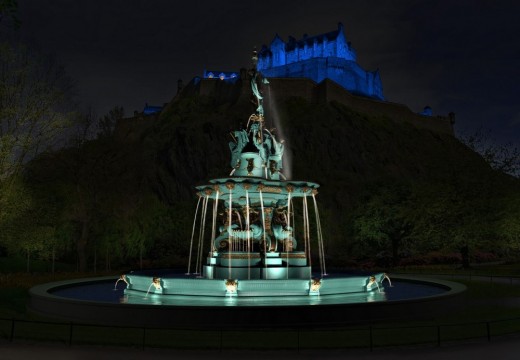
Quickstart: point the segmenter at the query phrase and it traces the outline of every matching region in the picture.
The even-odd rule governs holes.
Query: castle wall
[[[299,56],[299,60],[307,60],[313,57],[314,57],[314,48],[309,46],[306,43],[305,46],[301,49],[300,50]]]
[[[324,40],[323,45],[324,43],[324,57],[327,57],[336,56],[336,42],[328,41]]]
[[[336,52],[336,56],[340,58],[342,58],[346,60],[356,61],[357,60],[357,56],[355,51],[346,40],[346,39],[343,32],[340,32],[336,41],[337,50]]]
[[[318,83],[328,78],[334,81],[353,93],[383,99],[381,81],[379,77],[375,78],[374,73],[365,72],[356,62],[343,59],[336,57],[331,57],[327,58],[314,58],[294,63],[262,70],[262,74],[267,77],[308,78]]]
[[[290,64],[298,61],[299,60],[297,50],[296,52],[296,48],[295,51],[291,51],[286,53],[286,64]]]
[[[339,22],[337,31],[311,37],[305,35],[299,41],[291,36],[286,44],[277,34],[268,48],[264,46],[260,52],[257,66],[257,70],[267,77],[307,77],[318,83],[327,78],[331,79],[343,86],[348,90],[356,94],[383,99],[382,84],[378,73],[370,73],[363,70],[356,62],[356,53],[347,41],[343,29],[343,25]]]
[[[298,41],[291,37],[287,45],[277,35],[268,49],[264,47],[261,51],[257,66],[258,70],[266,70],[275,67],[299,62],[311,59],[320,58],[337,57],[345,60],[356,61],[357,56],[355,51],[346,40],[342,25],[339,28],[335,39],[331,40],[325,34],[321,37],[317,36],[309,38],[305,35],[303,39]]]

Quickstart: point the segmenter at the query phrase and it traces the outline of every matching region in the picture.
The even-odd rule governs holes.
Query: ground
[[[476,360],[485,359],[516,360],[520,351],[520,340],[516,337],[503,339],[487,343],[468,343],[439,347],[376,349],[371,352],[367,349],[345,350],[320,350],[299,352],[289,351],[189,351],[149,349],[143,350],[119,348],[95,347],[68,347],[52,345],[30,344],[23,343],[15,344],[1,344],[0,360],[68,360],[72,359],[79,360],[113,360],[117,359],[134,360],[146,358],[147,360],[186,359],[224,359],[228,360],[243,359],[313,359],[391,360],[404,360],[421,358],[421,360],[458,360],[471,359]]]

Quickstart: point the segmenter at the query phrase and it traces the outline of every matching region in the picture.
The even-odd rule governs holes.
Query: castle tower
[[[365,70],[356,62],[357,56],[355,51],[347,40],[344,31],[343,23],[338,23],[337,30],[313,36],[304,35],[299,41],[291,36],[286,43],[276,34],[269,47],[264,45],[259,54],[258,69],[264,76],[272,78],[309,78],[318,83],[326,79],[332,80],[353,94],[384,100],[381,78],[378,71],[370,72]]]
[[[272,58],[272,67],[281,66],[285,65],[286,63],[285,44],[278,35],[277,33],[275,37],[271,43],[270,50],[271,48]]]

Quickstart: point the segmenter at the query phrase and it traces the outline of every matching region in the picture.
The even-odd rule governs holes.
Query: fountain
[[[352,293],[384,290],[382,282],[387,276],[382,273],[369,276],[358,276],[327,278],[324,245],[316,197],[319,185],[315,182],[288,180],[283,174],[284,141],[276,138],[274,131],[266,129],[263,105],[263,97],[258,87],[269,82],[256,71],[257,55],[254,51],[251,74],[251,89],[256,105],[256,110],[248,119],[246,128],[232,131],[229,146],[231,156],[229,177],[210,180],[209,184],[196,186],[198,200],[192,231],[187,277],[183,279],[161,276],[161,285],[151,289],[152,280],[149,275],[133,272],[126,274],[128,284],[126,292],[139,291],[165,295],[251,296],[301,296]],[[309,207],[314,208],[316,234],[311,234]],[[312,265],[313,253],[317,254],[319,273],[313,277]],[[298,204],[301,211],[298,232],[295,222],[295,208]],[[211,215],[208,220],[208,207]],[[210,237],[207,241],[210,226]]]
[[[251,71],[251,88],[256,104],[256,110],[248,119],[246,128],[232,131],[229,146],[231,157],[229,177],[210,180],[208,184],[195,187],[198,197],[191,237],[187,272],[179,273],[169,269],[132,271],[123,275],[114,283],[114,277],[83,279],[38,285],[30,290],[30,309],[38,314],[76,321],[135,326],[173,326],[209,328],[236,327],[326,326],[386,319],[414,318],[431,315],[433,310],[444,313],[448,307],[457,306],[457,295],[464,291],[464,286],[444,281],[394,276],[392,282],[386,273],[356,275],[326,274],[325,247],[316,199],[319,185],[313,182],[288,179],[283,175],[284,142],[276,138],[275,131],[266,129],[263,107],[263,98],[258,85],[269,83],[253,67]],[[314,221],[311,221],[310,210],[314,210]],[[255,66],[257,58],[254,52],[253,61]],[[429,311],[423,311],[427,303]]]

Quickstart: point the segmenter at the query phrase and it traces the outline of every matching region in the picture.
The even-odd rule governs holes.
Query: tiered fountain
[[[145,274],[137,272],[126,273],[127,293],[137,291],[168,295],[241,296],[269,296],[345,294],[381,290],[385,274],[366,276],[326,278],[326,271],[324,246],[316,200],[319,185],[312,182],[288,180],[282,173],[283,165],[284,145],[265,125],[262,94],[259,90],[259,84],[268,83],[256,70],[256,51],[253,55],[253,68],[251,72],[251,87],[257,106],[256,111],[249,117],[246,128],[231,132],[232,140],[229,144],[231,152],[231,172],[229,177],[210,180],[209,184],[196,187],[199,198],[194,220],[190,250],[188,272],[184,278]],[[297,222],[302,229],[296,232],[294,205],[301,201],[301,219]],[[313,252],[318,255],[319,273],[314,274],[312,267]],[[315,235],[311,236],[311,223],[309,215],[309,207],[313,208]],[[212,215],[208,220],[208,207]]]

